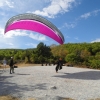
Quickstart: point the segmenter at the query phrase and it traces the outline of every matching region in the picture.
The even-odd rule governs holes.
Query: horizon
[[[0,50],[5,50],[6,49],[10,50],[11,49],[12,50],[14,49],[19,50],[17,49],[21,50],[32,49],[36,49],[38,47],[34,47],[32,48],[0,48]],[[86,43],[88,42],[84,42],[80,43],[66,43],[67,46],[67,44],[89,44],[100,43],[100,42]],[[45,46],[52,47],[52,46],[53,45],[53,47],[60,46],[60,45],[59,43],[58,45],[56,44],[51,44],[50,46],[47,45]],[[65,44],[60,44],[63,45],[65,45]],[[45,45],[45,44],[44,43],[44,45]]]

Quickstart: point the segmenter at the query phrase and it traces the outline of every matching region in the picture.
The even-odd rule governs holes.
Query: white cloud
[[[75,3],[75,0],[59,0],[59,3],[58,0],[51,0],[51,4],[50,5],[46,7],[41,10],[37,10],[32,13],[34,13],[39,15],[46,16],[50,18],[56,17],[54,16],[58,14],[61,13],[68,12],[69,10],[72,6],[71,7],[72,3]]]
[[[86,19],[92,16],[96,16],[100,11],[100,9],[96,10],[94,10],[90,12],[84,14],[77,18],[74,22],[68,23],[64,23],[64,25],[60,28],[64,28],[67,27],[68,29],[73,28],[77,25],[78,21],[82,19]]]
[[[8,10],[8,8],[10,12],[12,11],[20,13],[21,11],[21,13],[30,12],[40,15],[45,16],[50,18],[54,18],[57,14],[62,13],[68,12],[72,7],[73,2],[75,5],[75,0],[59,0],[59,3],[58,0],[41,0],[43,1],[39,0],[36,1],[30,0],[27,2],[27,0],[22,1],[20,0],[0,0],[0,7],[4,9],[2,10]]]
[[[6,34],[4,36],[4,29],[0,27],[0,48],[14,48],[12,47],[16,48],[18,46],[13,44],[15,43],[13,37],[12,40],[10,36],[12,35],[9,36],[8,34],[9,37],[7,39]]]
[[[18,31],[11,31],[7,32],[4,36],[4,38],[13,38],[15,36],[27,36],[28,34],[24,31],[16,30]]]
[[[14,30],[7,32],[4,36],[3,34],[4,38],[13,38],[15,36],[26,36],[35,40],[40,41],[45,41],[46,39],[46,37],[45,36],[38,33],[30,33],[27,31],[19,31],[21,30],[13,31]],[[2,31],[1,33],[3,33]]]
[[[30,46],[35,48],[36,46],[37,48],[37,44],[32,43],[28,43],[24,45]]]
[[[31,33],[27,31],[22,31],[18,30],[14,31],[13,30],[8,32],[5,34],[4,33],[4,29],[0,27],[0,48],[6,48],[4,47],[11,48],[19,48],[20,45],[18,41],[22,41],[17,39],[19,38],[15,38],[18,37],[25,37],[25,35],[28,39],[29,38],[39,41],[45,41],[46,40],[46,36],[42,35],[38,33]],[[36,47],[37,44],[28,44],[26,45],[32,45],[30,46]]]
[[[68,29],[73,28],[76,26],[76,23],[68,23],[70,24],[66,23],[65,24],[64,26],[68,28]]]
[[[0,36],[4,34],[4,29],[0,27]]]
[[[10,2],[7,0],[5,0],[5,3],[8,7],[13,8],[14,8],[13,3],[14,2]]]
[[[95,9],[92,13],[93,15],[97,15],[100,11],[100,9],[96,10]]]
[[[97,39],[93,41],[91,41],[91,43],[98,42],[100,42],[100,38]]]
[[[86,13],[82,15],[81,14],[81,18],[85,18],[86,19],[91,16],[91,13]]]
[[[11,46],[13,46],[15,44],[11,43],[5,43]]]
[[[0,7],[3,8],[1,7],[6,7],[13,8],[14,6],[13,7],[13,2],[12,2],[9,0],[0,0]]]
[[[4,6],[4,2],[6,1],[2,0],[0,2],[0,7]]]
[[[91,12],[86,13],[82,15],[81,14],[81,18],[85,18],[86,19],[90,17],[91,16],[97,15],[100,11],[100,9],[96,10],[94,10]]]
[[[30,33],[29,36],[31,38],[35,40],[41,41],[45,41],[46,39],[47,38],[43,35],[38,34],[34,34]]]
[[[43,9],[43,7],[47,4],[49,4],[47,3],[51,1],[44,0],[40,1],[42,0],[28,0],[28,3],[27,0],[0,0],[0,7],[4,13],[5,11],[10,12],[10,14],[14,15],[12,14],[15,13],[25,13],[29,11],[31,11],[31,12],[36,10],[39,9],[37,10],[42,9]],[[9,13],[6,13],[6,15],[9,15]]]

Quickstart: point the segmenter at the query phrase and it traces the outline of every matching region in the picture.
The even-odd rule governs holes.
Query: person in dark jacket
[[[60,71],[62,68],[63,63],[61,58],[57,61],[57,65],[55,69],[57,73],[59,69]]]
[[[10,74],[14,73],[14,68],[13,57],[11,57],[9,67],[10,65]]]

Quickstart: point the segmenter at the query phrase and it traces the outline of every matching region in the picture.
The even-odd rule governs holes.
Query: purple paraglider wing
[[[55,27],[52,23],[45,19],[37,15],[33,14],[20,14],[22,15],[18,15],[13,17],[9,20],[8,21],[5,27],[5,33],[11,30],[20,29],[29,30],[41,33],[53,39],[59,43],[62,44],[64,43],[64,38],[62,34],[57,28],[58,27]]]

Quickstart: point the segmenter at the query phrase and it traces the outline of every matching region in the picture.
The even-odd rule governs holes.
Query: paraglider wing
[[[48,36],[56,41],[61,44],[65,43],[64,42],[64,38],[62,34],[57,28],[57,27],[52,24],[52,23],[45,19],[39,16],[34,14],[30,14],[26,13],[27,14],[21,14],[13,17],[9,19],[7,23],[6,24],[5,29],[5,33],[11,30],[20,29],[29,30],[41,33],[47,36]]]

